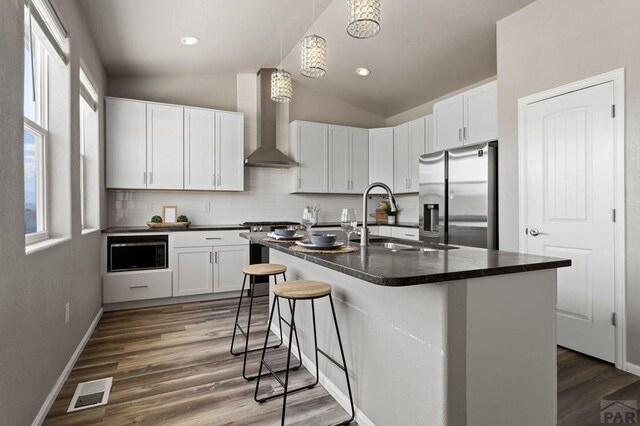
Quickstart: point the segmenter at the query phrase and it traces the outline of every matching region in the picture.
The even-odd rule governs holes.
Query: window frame
[[[33,66],[35,84],[34,91],[36,101],[36,122],[23,115],[24,131],[28,131],[37,135],[36,142],[36,172],[37,180],[36,184],[37,200],[37,226],[40,230],[33,233],[25,234],[25,244],[29,245],[49,239],[48,178],[47,162],[48,156],[48,141],[49,137],[48,126],[48,58],[44,48],[37,38],[33,37],[30,44],[31,51],[29,53],[34,57]]]

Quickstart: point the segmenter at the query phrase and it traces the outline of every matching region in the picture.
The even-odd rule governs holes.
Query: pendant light
[[[301,42],[301,67],[300,71],[303,76],[314,78],[322,77],[326,74],[327,64],[327,43],[325,39],[315,33],[315,0],[312,0],[312,34],[303,38]]]
[[[280,2],[280,67],[271,73],[271,99],[275,102],[286,103],[291,102],[293,91],[291,74],[282,68],[283,52],[283,33],[282,10],[282,0]]]
[[[375,35],[379,32],[381,25],[381,0],[347,0],[348,19],[347,26],[347,33],[352,37],[360,39],[369,38]]]

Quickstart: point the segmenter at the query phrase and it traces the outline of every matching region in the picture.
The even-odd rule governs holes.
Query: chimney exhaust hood
[[[270,96],[271,90],[271,74],[275,69],[264,68],[259,70],[257,75],[258,81],[258,96],[259,96],[257,108],[258,124],[257,128],[258,138],[258,147],[245,161],[245,166],[256,167],[281,168],[289,168],[299,165],[292,161],[283,153],[277,149],[276,128],[276,103],[272,101]]]

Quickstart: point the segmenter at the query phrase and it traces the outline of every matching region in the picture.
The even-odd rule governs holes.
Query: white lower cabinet
[[[215,247],[213,252],[214,260],[214,269],[213,292],[240,291],[242,287],[243,276],[242,271],[245,266],[249,264],[249,248],[247,244],[240,246],[227,246]]]
[[[210,293],[213,291],[212,255],[213,251],[213,247],[196,247],[194,248],[178,248],[174,250],[172,254],[174,258],[173,277],[173,297]]]
[[[379,226],[378,228],[377,235],[382,236],[391,237],[392,235],[391,233],[392,227],[388,226]]]
[[[114,273],[108,274],[103,277],[103,303],[113,303],[169,297],[172,297],[172,272],[167,269],[162,270],[156,270]]]
[[[415,240],[419,240],[419,230],[415,228],[397,227],[390,227],[391,233],[391,237],[405,239]]]

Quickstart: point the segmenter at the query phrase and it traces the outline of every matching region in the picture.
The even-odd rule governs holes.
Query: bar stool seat
[[[271,327],[276,306],[278,306],[280,298],[287,300],[290,305],[291,317],[289,322],[280,320],[290,327],[289,335],[286,366],[284,370],[277,371],[264,359],[268,348],[268,336],[265,338],[257,378],[254,396],[255,402],[262,403],[275,398],[283,397],[281,421],[281,426],[285,425],[287,402],[288,395],[315,387],[319,382],[320,377],[318,355],[322,355],[335,366],[344,372],[351,409],[351,413],[349,418],[334,425],[348,425],[354,420],[355,412],[348,371],[337,319],[332,297],[332,288],[330,284],[324,282],[311,280],[297,280],[284,282],[274,287],[274,301],[270,314],[267,329]],[[299,360],[301,360],[300,344],[297,340],[297,328],[295,316],[297,301],[309,301],[311,306],[311,314],[313,329],[313,336],[316,371],[314,382],[306,384],[293,388],[289,388],[289,373],[291,369],[291,359],[294,335],[297,344]],[[340,359],[336,360],[326,351],[318,348],[315,308],[315,301],[325,297],[329,299],[333,322],[340,352]],[[271,375],[283,388],[282,392],[274,393],[272,386],[266,394],[259,396],[261,377]],[[284,380],[277,374],[284,371],[285,375]],[[263,374],[263,368],[267,369],[267,373]]]
[[[292,281],[279,284],[274,290],[274,294],[280,297],[288,299],[306,299],[319,298],[327,295],[331,293],[331,286],[325,282],[306,280],[301,280],[297,281]]]
[[[247,275],[254,276],[262,276],[271,275],[284,274],[287,270],[287,266],[280,264],[274,264],[269,263],[265,264],[256,264],[248,265],[243,268],[243,273]]]

